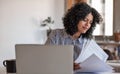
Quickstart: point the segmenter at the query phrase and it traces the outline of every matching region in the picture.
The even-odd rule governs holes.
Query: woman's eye
[[[90,23],[91,24],[94,22],[91,20]]]
[[[92,22],[89,23],[92,24]]]
[[[90,22],[88,23],[92,24],[92,21],[90,21],[87,19],[83,19],[84,22]]]
[[[83,19],[83,21],[87,22],[87,19]]]

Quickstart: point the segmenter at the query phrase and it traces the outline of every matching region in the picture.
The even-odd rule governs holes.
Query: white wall
[[[0,0],[0,64],[2,64],[2,61],[5,59],[14,59],[15,57],[15,44],[22,44],[20,43],[29,44],[44,44],[45,40],[46,40],[46,36],[45,31],[40,30],[40,28],[39,26],[41,21],[50,16],[54,19],[55,23],[54,23],[55,25],[51,28],[62,28],[62,20],[61,20],[64,13],[64,0]]]

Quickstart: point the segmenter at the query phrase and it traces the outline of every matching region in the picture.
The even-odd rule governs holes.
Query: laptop
[[[31,44],[17,44],[16,46],[15,44],[16,60],[16,66],[17,74],[73,74],[73,46],[71,45],[47,45]]]

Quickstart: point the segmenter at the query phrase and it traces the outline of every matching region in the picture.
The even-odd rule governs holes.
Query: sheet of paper
[[[113,72],[112,68],[113,70],[113,68],[104,62],[99,59],[94,53],[93,55],[92,55],[83,62],[80,64],[81,68],[81,69],[74,71],[77,72]]]
[[[93,54],[94,54],[98,57],[105,62],[108,56],[103,50],[103,49],[100,48],[95,42],[96,41],[90,41],[88,45],[87,43],[82,50],[81,53],[75,61],[76,63],[80,63],[87,59],[89,57]]]

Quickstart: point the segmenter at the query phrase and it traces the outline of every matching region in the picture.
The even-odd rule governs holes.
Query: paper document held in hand
[[[77,72],[113,72],[112,68],[113,70],[113,68],[101,60],[94,54],[92,55],[83,62],[80,64],[81,69],[74,71]]]

